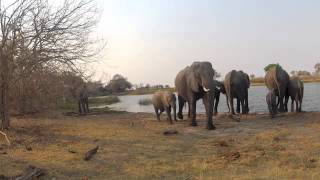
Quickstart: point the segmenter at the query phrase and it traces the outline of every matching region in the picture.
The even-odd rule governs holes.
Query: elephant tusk
[[[209,92],[210,90],[211,89],[207,89],[204,85],[203,87],[203,89],[205,92]]]
[[[222,89],[220,87],[216,86],[216,89],[220,91]]]

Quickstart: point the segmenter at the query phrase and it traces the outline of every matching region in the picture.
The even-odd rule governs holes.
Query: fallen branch
[[[0,134],[2,134],[5,138],[9,146],[11,145],[11,144],[6,134],[7,133],[5,133],[1,131],[0,130]]]
[[[178,134],[178,131],[176,130],[168,130],[162,133],[165,135],[171,135]]]
[[[94,155],[96,154],[99,148],[99,146],[96,147],[88,151],[85,155],[84,160],[86,161],[90,160],[93,156]]]
[[[39,179],[39,177],[45,175],[46,173],[47,172],[43,169],[38,168],[33,166],[28,166],[25,170],[25,172],[21,175],[11,177],[7,177],[3,175],[0,175],[0,180],[28,180]]]

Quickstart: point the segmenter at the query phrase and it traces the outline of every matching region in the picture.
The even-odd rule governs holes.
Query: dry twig
[[[5,133],[1,131],[0,130],[0,134],[2,134],[5,138],[9,146],[11,145],[11,144],[6,134],[7,133]]]

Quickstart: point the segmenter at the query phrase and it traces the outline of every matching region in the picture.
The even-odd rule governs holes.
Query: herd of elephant
[[[196,102],[200,99],[202,99],[204,104],[207,118],[207,129],[212,130],[216,128],[213,124],[212,116],[217,114],[217,110],[221,93],[226,95],[230,115],[235,115],[234,104],[234,99],[236,99],[236,113],[249,114],[248,90],[250,87],[250,80],[248,75],[242,71],[233,70],[226,75],[224,81],[218,81],[214,79],[215,73],[211,63],[205,61],[203,62],[195,62],[185,68],[178,73],[175,79],[175,87],[177,92],[179,109],[177,114],[176,111],[176,96],[174,93],[166,91],[159,91],[154,94],[152,98],[152,102],[154,107],[157,119],[160,120],[160,116],[162,112],[166,111],[170,123],[172,124],[171,109],[173,109],[174,120],[177,121],[176,115],[179,119],[183,119],[183,115],[182,112],[184,105],[188,104],[188,117],[191,121],[191,126],[197,126],[196,117]],[[287,108],[289,97],[292,99],[291,107],[291,111],[294,111],[294,101],[296,104],[296,112],[301,112],[302,101],[303,97],[304,87],[303,83],[297,78],[290,78],[287,72],[279,66],[274,66],[265,74],[265,82],[268,89],[269,90],[266,96],[266,102],[268,106],[269,112],[272,118],[279,112],[287,112],[289,108]]]

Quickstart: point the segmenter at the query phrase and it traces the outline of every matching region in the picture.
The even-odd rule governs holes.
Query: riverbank
[[[205,129],[205,116],[199,115],[199,127],[190,127],[187,121],[180,121],[170,126],[165,120],[157,123],[153,114],[141,113],[109,112],[105,114],[86,116],[64,116],[58,113],[51,113],[45,116],[41,115],[34,116],[16,117],[12,119],[12,129],[7,133],[12,143],[11,147],[5,146],[6,142],[0,135],[0,175],[13,176],[21,173],[27,165],[33,165],[47,170],[47,174],[44,179],[180,179],[205,179],[214,177],[220,179],[320,179],[320,142],[320,112],[313,112],[297,114],[293,113],[285,114],[271,120],[268,115],[254,115],[243,116],[241,122],[236,122],[221,113],[215,120],[216,130],[210,131]],[[82,160],[86,151],[96,146],[100,147],[97,154],[89,161]],[[178,131],[177,135],[166,136],[162,133],[169,129],[174,129]],[[32,147],[28,151],[26,147]]]

